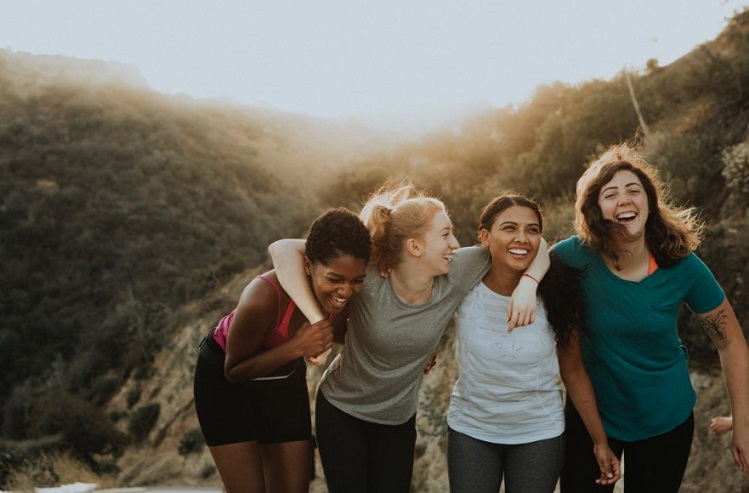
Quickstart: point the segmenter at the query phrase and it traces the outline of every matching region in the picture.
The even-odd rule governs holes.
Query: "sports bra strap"
[[[278,308],[277,323],[276,327],[281,330],[284,336],[288,338],[288,326],[292,316],[296,307],[294,301],[290,299],[285,313],[282,320],[281,315],[281,307],[282,299],[280,286],[271,278],[264,275],[259,275],[258,277],[264,280],[273,286],[276,291],[278,299]]]

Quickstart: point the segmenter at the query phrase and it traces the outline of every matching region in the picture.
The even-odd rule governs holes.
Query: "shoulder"
[[[551,254],[564,264],[573,266],[582,269],[588,263],[597,257],[596,253],[582,242],[578,236],[573,236],[554,244],[551,250]]]
[[[238,309],[246,307],[260,308],[264,307],[269,308],[276,308],[280,300],[289,297],[281,287],[274,270],[271,270],[255,277],[246,285],[239,300]]]

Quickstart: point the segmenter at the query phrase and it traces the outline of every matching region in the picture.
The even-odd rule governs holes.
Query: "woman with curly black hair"
[[[578,327],[584,300],[579,282],[580,271],[562,265],[552,257],[551,267],[538,286],[539,299],[535,319],[530,325],[509,331],[504,327],[511,295],[522,278],[531,276],[525,272],[539,251],[543,224],[539,205],[524,196],[507,194],[496,197],[482,210],[478,234],[479,242],[491,252],[491,268],[462,301],[455,316],[458,339],[456,357],[460,367],[460,375],[454,387],[448,412],[447,458],[450,489],[453,493],[496,493],[504,479],[506,492],[553,492],[563,464],[565,424],[560,374],[570,399],[579,411],[594,441],[592,447],[601,473],[594,482],[613,485],[620,477],[619,462],[609,447],[596,404],[595,395],[580,354]]]
[[[307,386],[305,358],[314,358],[331,348],[334,328],[328,321],[334,317],[333,325],[345,325],[348,302],[361,290],[370,254],[370,239],[368,230],[355,214],[345,209],[332,209],[323,214],[312,224],[305,243],[306,281],[314,294],[315,303],[325,316],[322,322],[310,325],[286,292],[281,288],[274,269],[257,277],[245,287],[235,310],[221,320],[202,343],[194,377],[195,404],[200,426],[227,493],[248,492],[303,493],[308,491],[312,465],[310,404]]]

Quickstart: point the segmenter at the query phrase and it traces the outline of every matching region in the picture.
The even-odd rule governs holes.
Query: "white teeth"
[[[627,212],[617,216],[617,220],[630,220],[635,218],[636,214],[633,212]]]
[[[443,258],[449,261],[451,261],[453,256],[452,254],[446,254],[448,255],[444,255]]]
[[[524,249],[511,249],[508,251],[512,254],[517,255],[524,255],[528,254],[528,250]]]

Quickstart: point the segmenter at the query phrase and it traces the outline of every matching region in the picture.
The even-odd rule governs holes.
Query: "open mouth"
[[[633,212],[626,212],[616,216],[617,221],[621,223],[627,223],[632,221],[636,218],[637,214]]]
[[[524,249],[516,248],[512,248],[508,250],[510,254],[518,256],[524,256],[528,254],[530,250]]]
[[[350,298],[343,298],[334,296],[330,296],[329,299],[330,299],[330,303],[333,307],[341,309],[349,302]]]
[[[453,257],[453,254],[446,254],[442,256],[444,257],[443,258],[449,262],[451,262]]]

